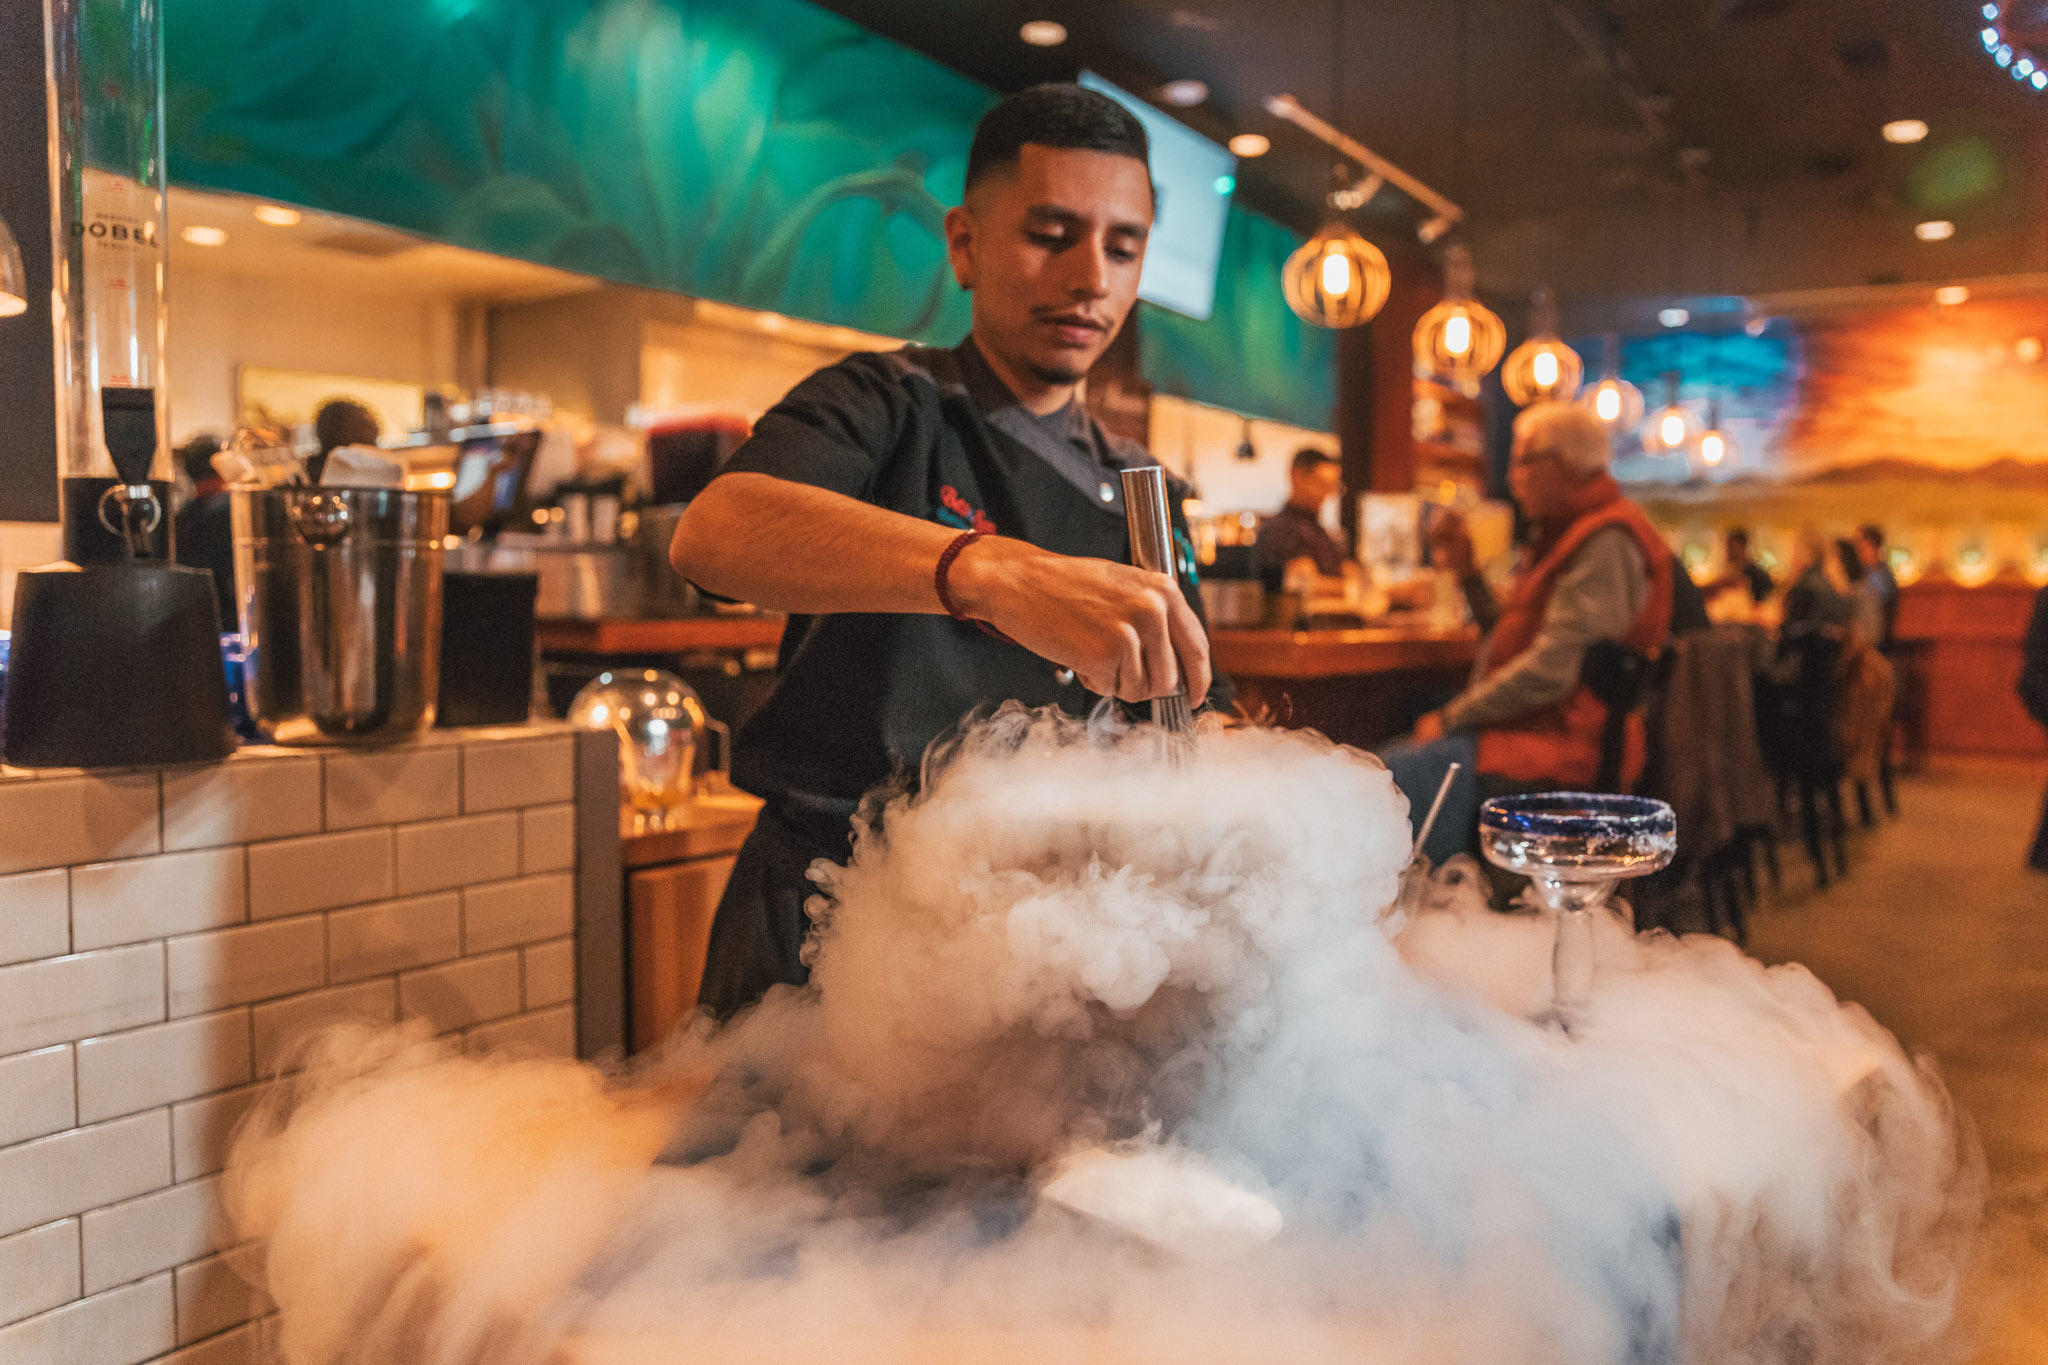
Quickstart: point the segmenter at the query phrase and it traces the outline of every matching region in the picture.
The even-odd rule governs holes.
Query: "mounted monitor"
[[[1230,152],[1151,105],[1091,72],[1083,71],[1078,83],[1115,99],[1138,116],[1150,139],[1150,169],[1159,202],[1138,292],[1144,300],[1200,320],[1208,319],[1213,305],[1217,271],[1230,201],[1235,185],[1236,159]]]

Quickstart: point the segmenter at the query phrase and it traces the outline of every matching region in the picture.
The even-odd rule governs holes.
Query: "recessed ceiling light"
[[[1207,99],[1210,92],[1206,83],[1197,79],[1187,78],[1166,82],[1160,89],[1161,96],[1167,103],[1179,107],[1192,107],[1200,104]]]
[[[1690,311],[1682,307],[1669,307],[1659,311],[1658,318],[1660,324],[1667,328],[1677,328],[1685,326],[1690,320]]]
[[[285,227],[293,226],[300,222],[302,216],[299,211],[286,207],[262,203],[253,209],[253,216],[259,221],[272,226]]]
[[[1063,44],[1068,38],[1068,32],[1065,26],[1056,21],[1048,20],[1035,20],[1024,23],[1019,31],[1020,38],[1029,45],[1049,48]]]
[[[1270,150],[1270,140],[1263,135],[1255,133],[1241,133],[1229,139],[1228,148],[1235,155],[1241,158],[1248,159],[1264,155]]]
[[[1938,306],[1949,307],[1958,306],[1968,301],[1970,297],[1970,289],[1961,285],[1951,285],[1938,288],[1933,295]]]
[[[197,246],[214,247],[223,245],[228,239],[228,234],[222,229],[213,226],[195,225],[183,229],[180,235],[184,241]]]
[[[1914,229],[1915,237],[1924,242],[1936,242],[1946,240],[1954,235],[1955,229],[1953,222],[1948,220],[1931,220],[1918,223]]]
[[[1896,144],[1908,144],[1920,142],[1928,135],[1928,126],[1924,121],[1917,119],[1902,119],[1888,122],[1882,126],[1882,135],[1886,141]]]

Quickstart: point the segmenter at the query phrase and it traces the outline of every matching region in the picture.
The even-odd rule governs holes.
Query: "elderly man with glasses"
[[[1437,864],[1464,847],[1477,818],[1479,773],[1515,786],[1589,787],[1595,784],[1608,710],[1581,677],[1589,648],[1608,640],[1645,653],[1661,645],[1671,626],[1674,558],[1645,512],[1624,495],[1608,470],[1610,448],[1607,430],[1592,414],[1566,403],[1539,403],[1521,413],[1515,424],[1509,486],[1529,528],[1518,575],[1505,603],[1497,604],[1473,561],[1472,543],[1455,514],[1443,517],[1431,534],[1439,564],[1457,573],[1486,636],[1468,686],[1442,707],[1421,717],[1411,738],[1382,754],[1419,823],[1451,762],[1464,765],[1425,850]],[[1623,766],[1624,785],[1640,771],[1644,745],[1639,721],[1631,721]]]

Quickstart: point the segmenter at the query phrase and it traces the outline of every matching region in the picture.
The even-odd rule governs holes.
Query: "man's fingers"
[[[1147,662],[1145,646],[1139,629],[1134,623],[1126,622],[1118,627],[1120,654],[1117,670],[1115,694],[1123,701],[1134,702],[1146,700],[1154,694],[1148,690]]]
[[[1190,708],[1199,707],[1205,698],[1213,677],[1207,636],[1199,620],[1176,589],[1170,596],[1168,623],[1173,649],[1178,659],[1181,675],[1185,679]]]
[[[1171,695],[1180,688],[1180,676],[1171,629],[1171,612],[1165,597],[1156,591],[1147,597],[1143,606],[1138,632],[1144,660],[1144,693],[1136,701]]]

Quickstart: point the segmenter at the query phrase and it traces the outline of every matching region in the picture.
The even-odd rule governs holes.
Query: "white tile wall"
[[[291,919],[194,934],[167,940],[169,1015],[181,1017],[308,989],[323,983],[326,926],[321,916],[309,915]]]
[[[159,850],[158,775],[47,777],[31,783],[0,783],[0,873],[137,856]]]
[[[571,1001],[575,990],[575,956],[573,939],[566,938],[523,948],[524,1006],[533,1009]]]
[[[397,891],[404,895],[514,877],[520,872],[521,824],[519,812],[504,812],[397,827],[395,837]]]
[[[447,960],[461,955],[461,899],[459,893],[451,892],[332,912],[328,917],[328,980],[342,982]]]
[[[68,875],[65,869],[55,868],[44,871],[0,877],[0,965],[62,955],[70,950],[68,914]]]
[[[103,1124],[75,1129],[0,1150],[0,1233],[9,1233],[124,1199],[170,1184],[169,1129],[164,1111],[156,1110]]]
[[[574,800],[574,763],[573,736],[563,735],[549,739],[467,747],[463,757],[463,808],[466,813],[570,802]]]
[[[247,1083],[252,1077],[250,1016],[246,1008],[189,1018],[82,1041],[77,1048],[78,1121],[85,1123],[165,1105]]]
[[[220,1199],[220,1178],[211,1177],[161,1189],[137,1198],[87,1212],[81,1220],[84,1292],[89,1294],[189,1262],[221,1250],[233,1240]]]
[[[254,844],[248,849],[250,917],[260,919],[362,903],[389,897],[393,893],[392,832],[387,826],[348,832]]]
[[[172,850],[260,841],[319,832],[322,828],[322,759],[314,756],[283,756],[274,751],[258,752],[245,748],[235,762],[194,769],[167,770],[163,776],[163,827],[165,847]]]
[[[278,1074],[292,1059],[292,1047],[325,1026],[347,1020],[389,1025],[397,1021],[397,986],[394,978],[385,976],[354,984],[291,996],[256,1006],[253,1013],[256,1074],[266,1077]]]
[[[74,1061],[70,1045],[62,1045],[0,1058],[0,1147],[73,1127],[77,1121],[74,1088]]]
[[[573,1055],[575,1044],[575,762],[571,735],[510,729],[438,734],[407,750],[320,754],[249,748],[224,765],[136,774],[0,773],[0,1365],[269,1365],[276,1358],[271,1308],[245,1277],[260,1249],[235,1246],[220,1203],[220,1173],[236,1123],[276,1088],[270,1080],[308,1030],[337,1018],[421,1018],[472,1048]]]
[[[447,1032],[518,1013],[521,1008],[520,962],[518,952],[502,952],[481,957],[467,958],[399,976],[400,1009],[407,1018],[422,1018],[430,1022],[436,1032]]]
[[[0,1326],[28,1317],[80,1297],[79,1222],[75,1219],[66,1219],[0,1238]]]
[[[573,870],[575,855],[575,808],[573,803],[528,809],[522,812],[520,872],[526,874]]]
[[[74,949],[83,950],[223,926],[246,919],[246,850],[232,846],[81,866],[71,869],[71,912]]]
[[[329,755],[326,759],[326,829],[337,830],[453,816],[460,811],[460,749],[449,747],[410,747],[380,751]]]
[[[168,1273],[88,1297],[0,1330],[0,1359],[11,1365],[136,1365],[170,1350],[175,1344],[172,1275]]]
[[[0,968],[0,1056],[161,1020],[164,1016],[163,943],[158,942],[57,957]]]
[[[567,935],[572,931],[574,918],[574,882],[567,874],[553,874],[470,887],[464,890],[464,946],[466,952],[475,953]]]

